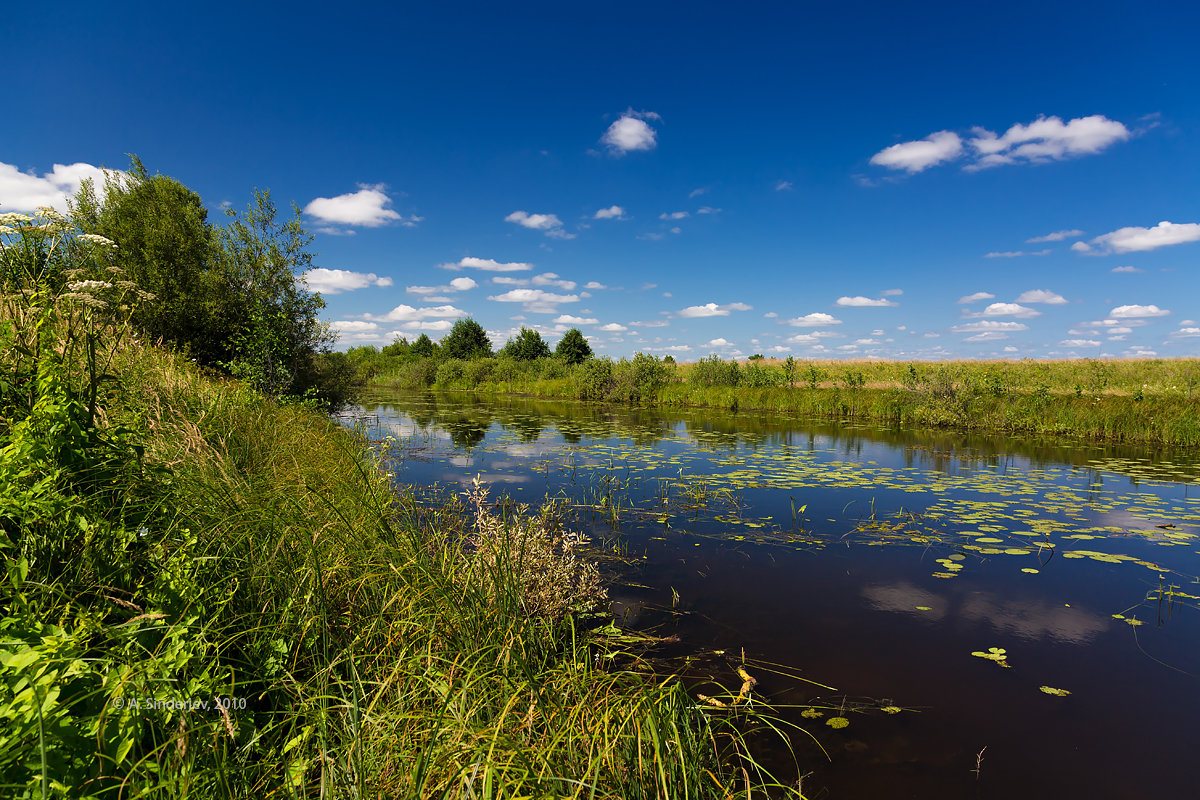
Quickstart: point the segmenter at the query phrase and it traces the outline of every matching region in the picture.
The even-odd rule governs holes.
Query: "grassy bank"
[[[375,376],[370,384],[378,387],[455,389],[622,403],[764,411],[824,419],[851,419],[905,425],[1024,434],[1074,436],[1098,441],[1200,447],[1200,360],[960,362],[928,363],[763,360],[740,364],[712,359],[679,365],[640,354],[632,360],[591,359],[573,367],[548,359],[526,362],[485,359],[467,362],[411,360]]]
[[[305,407],[281,405],[235,381],[212,377],[181,357],[134,340],[128,327],[101,307],[37,290],[0,297],[0,551],[6,571],[0,593],[0,795],[31,798],[350,798],[661,798],[745,796],[764,780],[746,754],[739,730],[756,723],[701,713],[679,684],[615,667],[613,636],[581,631],[574,614],[604,600],[582,545],[550,511],[498,518],[483,493],[433,509],[394,494],[380,458],[363,439]]]

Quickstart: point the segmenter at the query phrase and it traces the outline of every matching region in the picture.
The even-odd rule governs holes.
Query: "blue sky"
[[[295,3],[238,9],[153,3],[69,4],[52,20],[31,6],[6,10],[0,48],[6,55],[7,119],[0,129],[0,211],[25,211],[61,199],[98,167],[125,168],[129,152],[200,193],[219,222],[222,202],[243,207],[255,187],[269,188],[279,205],[298,204],[315,236],[318,270],[307,279],[328,301],[323,317],[342,333],[341,346],[443,334],[456,317],[474,316],[500,346],[521,324],[539,329],[552,345],[568,327],[579,327],[600,353],[623,357],[640,350],[690,360],[704,355],[922,359],[1197,355],[1200,343],[1200,50],[1194,42],[1200,11],[1185,3],[942,4],[616,3],[592,5],[528,2],[520,5],[467,3],[366,8]]]

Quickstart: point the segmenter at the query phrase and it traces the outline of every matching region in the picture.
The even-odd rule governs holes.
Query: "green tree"
[[[490,339],[482,326],[472,318],[467,317],[455,322],[450,332],[442,339],[441,344],[442,353],[448,358],[456,358],[466,360],[489,357],[493,356]]]
[[[434,356],[435,352],[435,344],[426,333],[422,333],[412,344],[409,349],[409,353],[420,358],[428,358]]]
[[[593,351],[585,338],[578,328],[572,328],[566,332],[556,346],[555,354],[570,364],[578,364],[593,357]]]
[[[402,357],[410,354],[411,346],[405,337],[397,335],[394,339],[392,343],[382,348],[381,355],[392,357]]]
[[[550,357],[551,352],[548,346],[537,331],[522,327],[516,337],[510,338],[506,344],[501,350],[499,355],[521,361],[528,361]]]

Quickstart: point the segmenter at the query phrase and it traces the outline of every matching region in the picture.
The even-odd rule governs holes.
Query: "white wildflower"
[[[17,229],[6,225],[0,225],[0,235],[8,235],[17,233]]]
[[[0,214],[0,224],[8,225],[15,223],[25,223],[32,222],[32,218],[29,216],[24,214],[12,212]]]
[[[87,280],[85,281],[75,282],[68,284],[67,288],[72,292],[86,292],[98,289],[109,289],[113,288],[113,284],[105,281]]]
[[[66,218],[61,213],[50,207],[44,206],[38,206],[36,212],[36,216],[45,219],[57,222],[65,222]]]
[[[91,243],[115,248],[117,246],[115,242],[103,236],[95,234],[85,233],[77,235],[77,238],[83,241]]]

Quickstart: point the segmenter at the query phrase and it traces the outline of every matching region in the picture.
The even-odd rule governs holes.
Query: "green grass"
[[[6,797],[661,798],[752,796],[774,781],[756,768],[745,744],[745,733],[769,723],[750,714],[709,716],[676,681],[614,667],[604,636],[584,633],[573,612],[598,599],[578,553],[568,555],[547,518],[534,512],[498,520],[456,501],[432,507],[393,493],[379,455],[363,437],[304,407],[277,405],[237,382],[209,377],[181,357],[131,340],[125,328],[43,308],[4,318],[0,380],[6,411],[0,427],[0,549],[6,569],[0,630],[0,794]],[[207,701],[232,697],[229,712],[149,708],[146,701]],[[64,342],[90,340],[103,356],[95,370]],[[558,557],[557,584],[540,578]],[[29,359],[35,339],[42,357]]]

